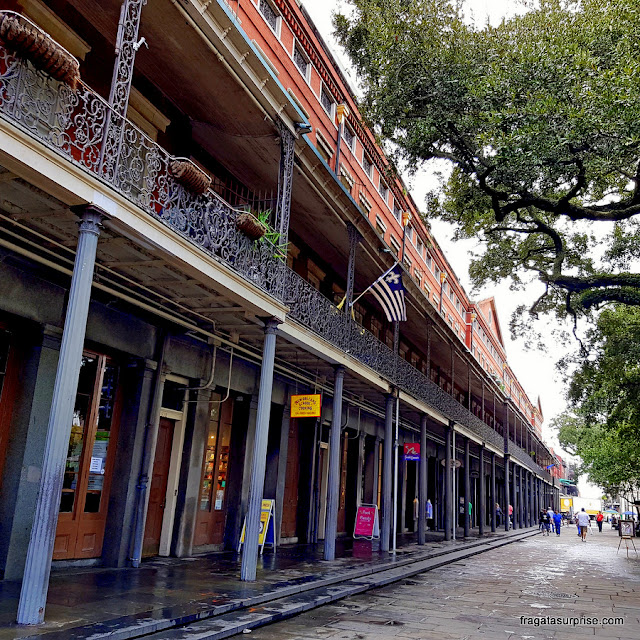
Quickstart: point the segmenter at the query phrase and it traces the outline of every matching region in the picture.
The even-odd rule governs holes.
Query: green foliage
[[[571,377],[568,397],[574,412],[561,415],[553,424],[558,430],[560,444],[568,451],[579,456],[583,460],[578,472],[587,474],[591,481],[603,487],[610,494],[622,493],[629,499],[638,498],[640,492],[640,308],[619,305],[600,314],[595,327],[589,331],[590,358],[581,360]]]
[[[334,16],[335,33],[354,64],[364,91],[362,113],[393,146],[403,161],[415,168],[432,159],[446,159],[454,167],[443,193],[428,198],[427,212],[455,224],[458,238],[480,238],[487,250],[472,263],[471,276],[476,285],[509,277],[517,289],[536,277],[545,284],[546,294],[532,304],[532,312],[547,311],[575,316],[612,302],[640,305],[640,275],[631,267],[640,254],[637,216],[640,210],[640,4],[635,0],[541,0],[538,8],[495,26],[474,27],[465,19],[460,4],[453,0],[346,0],[352,11]]]
[[[282,246],[281,245],[281,234],[273,229],[270,224],[270,220],[272,213],[272,209],[268,209],[264,210],[261,210],[253,214],[256,218],[266,229],[265,235],[260,238],[260,241],[269,241],[276,249],[273,257],[279,258],[281,260],[286,261],[287,248]]]

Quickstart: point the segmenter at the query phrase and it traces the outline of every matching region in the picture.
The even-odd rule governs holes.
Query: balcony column
[[[124,132],[124,122],[127,112],[132,82],[136,54],[140,45],[138,39],[142,7],[146,5],[147,0],[123,0],[121,8],[115,51],[116,55],[109,98],[111,109],[107,114],[105,125],[105,137],[100,159],[100,169],[112,178],[115,177],[117,162]]]
[[[513,511],[513,529],[519,529],[518,508],[520,500],[517,491],[517,479],[518,467],[514,462],[512,466],[511,487],[511,496]]]
[[[18,624],[38,624],[43,622],[46,603],[54,542],[74,408],[81,365],[98,241],[103,211],[91,205],[81,207],[81,219],[75,259],[50,411],[40,483],[18,605],[17,620]]]
[[[485,408],[485,386],[484,381],[482,381],[481,386],[482,391],[481,400],[481,419],[486,425]]]
[[[257,564],[261,506],[262,504],[266,465],[269,425],[270,419],[277,329],[278,321],[270,318],[266,323],[259,388],[256,422],[251,462],[246,521],[245,540],[242,551],[241,574],[241,581],[255,581]]]
[[[504,525],[505,531],[509,531],[510,520],[509,515],[510,493],[510,477],[509,479],[510,472],[509,468],[510,464],[510,457],[508,453],[505,453],[504,458],[504,471],[505,475],[504,480],[504,502],[505,502],[503,510],[504,516]]]
[[[524,468],[518,466],[518,484],[519,488],[518,499],[518,511],[519,527],[522,528],[524,527],[524,517],[525,503],[524,482],[523,484],[524,476]]]
[[[395,400],[392,394],[387,394],[385,405],[385,433],[383,447],[382,501],[381,536],[381,551],[389,551],[390,545],[391,524],[392,512],[392,459],[394,438],[393,429],[393,409]]]
[[[423,414],[421,417],[420,432],[420,444],[419,475],[418,498],[419,502],[418,535],[418,545],[425,545],[426,519],[427,487],[427,455],[426,451],[427,445],[427,416]]]
[[[490,486],[491,518],[491,532],[495,533],[497,528],[496,507],[496,456],[495,452],[491,452],[491,473]]]
[[[355,269],[357,248],[362,238],[361,235],[353,224],[347,222],[347,227],[349,239],[349,253],[347,279],[347,283],[345,295],[345,302],[344,309],[347,317],[351,317],[351,308],[353,297],[355,274]]]
[[[365,461],[365,433],[361,432],[358,437],[358,455],[357,478],[358,478],[356,490],[356,503],[358,507],[364,502],[363,497],[363,480]]]
[[[324,560],[335,560],[335,545],[337,533],[337,522],[340,487],[340,448],[342,424],[342,401],[345,367],[339,364],[335,369],[334,391],[333,400],[332,419],[329,440],[329,460],[327,494],[327,503],[324,548]]]
[[[469,506],[471,495],[470,470],[470,440],[465,437],[464,452],[464,525],[463,534],[465,538],[468,538],[470,534],[470,529],[471,519],[469,511]],[[478,506],[475,504],[474,508]]]
[[[427,336],[427,349],[426,353],[427,363],[427,378],[431,381],[430,371],[431,373],[431,323],[428,319],[426,322]]]
[[[486,509],[485,494],[486,484],[485,480],[484,453],[485,448],[484,445],[479,445],[479,480],[478,503],[478,510],[477,508],[478,517],[479,535],[483,536],[485,531]]]
[[[278,244],[286,254],[286,250],[288,243],[288,236],[290,216],[291,195],[294,169],[295,145],[295,136],[283,122],[278,119],[277,124],[280,137],[281,152],[279,168],[277,200],[274,224],[274,229],[279,235]]]
[[[444,485],[444,537],[445,541],[451,540],[452,534],[452,526],[454,513],[452,513],[452,472],[451,468],[452,460],[452,441],[453,423],[451,420],[446,428],[445,426],[445,462]]]

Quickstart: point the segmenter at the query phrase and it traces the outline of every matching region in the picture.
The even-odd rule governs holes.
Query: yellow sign
[[[273,519],[275,516],[275,501],[270,499],[263,499],[261,505],[259,536],[258,542],[261,554],[265,543],[270,544],[275,547],[275,532]],[[246,523],[246,518],[245,518],[238,547],[239,552],[245,541]]]
[[[572,504],[572,499],[570,498],[562,498],[561,500],[562,510],[568,510],[571,508]]]
[[[291,395],[291,418],[320,417],[321,413],[321,394],[309,394],[305,395]]]

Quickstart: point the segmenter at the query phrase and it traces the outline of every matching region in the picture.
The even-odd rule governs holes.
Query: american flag
[[[406,316],[405,291],[402,282],[402,270],[399,264],[397,265],[384,274],[373,283],[370,288],[374,296],[382,307],[389,322],[400,321],[406,321]]]

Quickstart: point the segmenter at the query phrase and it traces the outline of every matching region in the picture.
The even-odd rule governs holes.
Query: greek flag
[[[404,295],[405,291],[402,282],[402,270],[400,265],[396,265],[384,274],[373,283],[370,288],[372,293],[383,309],[389,322],[406,321],[406,308]]]

